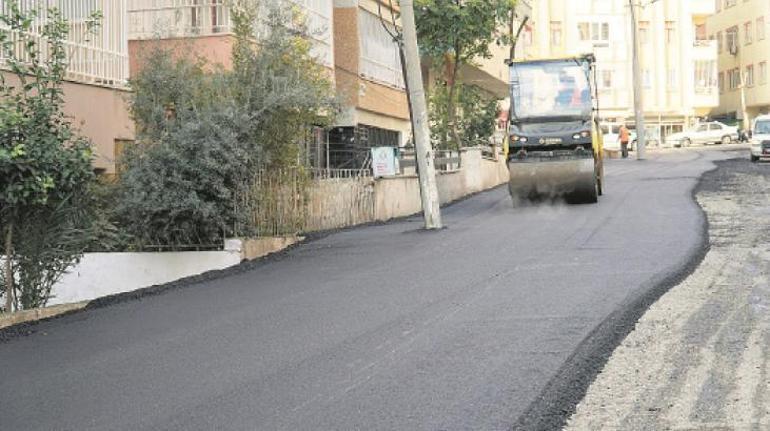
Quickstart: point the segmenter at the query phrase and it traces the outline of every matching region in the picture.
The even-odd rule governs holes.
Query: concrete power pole
[[[422,77],[422,73],[417,40],[415,20],[412,0],[400,1],[404,48],[406,64],[406,78],[409,94],[409,98],[413,114],[412,119],[422,205],[426,229],[440,229],[442,225],[434,162],[434,152],[430,140],[430,134],[426,101]]]
[[[639,54],[639,47],[637,23],[636,12],[636,6],[633,0],[629,0],[629,5],[631,18],[632,32],[632,54],[633,58],[634,104],[635,117],[637,140],[637,159],[642,160],[645,156],[645,140],[642,81]]]

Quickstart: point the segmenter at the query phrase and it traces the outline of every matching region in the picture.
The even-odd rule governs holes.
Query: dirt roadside
[[[565,429],[572,430],[643,430],[694,429],[770,430],[770,165],[752,164],[746,159],[718,162],[719,169],[705,174],[696,196],[707,215],[709,226],[710,248],[703,261],[693,274],[654,303],[614,352],[591,386]]]

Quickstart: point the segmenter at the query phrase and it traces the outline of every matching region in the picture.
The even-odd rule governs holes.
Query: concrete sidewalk
[[[568,423],[567,430],[703,430],[770,430],[770,226],[770,165],[750,164],[746,159],[719,163],[719,170],[705,174],[697,199],[707,213],[711,247],[704,260],[693,274],[666,294],[648,310],[625,340],[614,352]]]

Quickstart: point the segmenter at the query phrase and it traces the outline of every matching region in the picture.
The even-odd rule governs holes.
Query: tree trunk
[[[459,49],[455,48],[455,57],[451,61],[451,66],[446,67],[448,75],[446,80],[449,87],[447,106],[447,121],[448,123],[450,136],[456,150],[459,150],[461,142],[456,122],[456,100],[455,100],[457,76],[460,64],[459,59]]]
[[[9,313],[13,311],[14,299],[14,278],[11,258],[13,253],[13,223],[9,223],[5,237],[5,250],[4,273],[4,278],[6,290],[6,312]]]

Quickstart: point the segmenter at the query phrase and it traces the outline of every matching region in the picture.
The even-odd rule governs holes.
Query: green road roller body
[[[515,61],[510,63],[510,80],[511,102],[509,117],[506,158],[510,174],[509,189],[514,200],[526,200],[563,198],[570,203],[595,203],[602,191],[603,170],[602,157],[602,137],[597,120],[598,106],[596,94],[594,60],[592,54],[579,57],[528,61]]]

